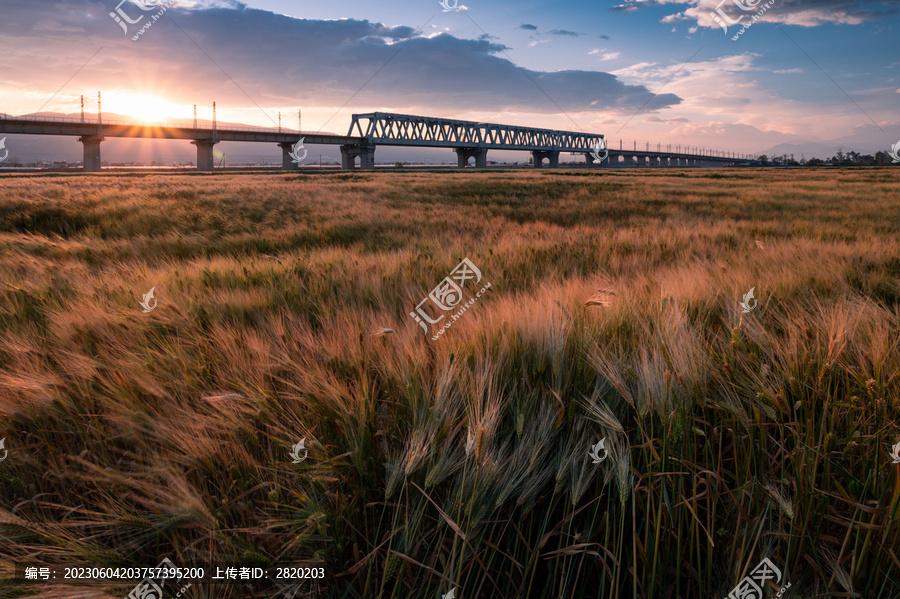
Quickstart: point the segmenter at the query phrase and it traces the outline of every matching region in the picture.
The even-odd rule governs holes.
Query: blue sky
[[[887,148],[900,138],[900,56],[895,41],[900,1],[772,0],[760,20],[733,40],[742,27],[732,24],[726,34],[710,15],[711,11],[747,23],[769,0],[625,0],[616,2],[459,0],[460,9],[444,13],[438,0],[329,1],[253,0],[242,3],[180,0],[135,42],[130,37],[140,25],[131,25],[127,36],[109,15],[120,0],[1,0],[0,5],[0,109],[15,115],[42,111],[75,114],[81,93],[90,97],[89,110],[94,112],[96,90],[104,90],[104,112],[164,118],[190,118],[195,102],[207,118],[216,100],[219,120],[271,127],[282,110],[286,125],[296,126],[296,110],[303,107],[303,129],[346,132],[352,112],[390,111],[603,133],[611,142],[694,145],[741,152],[812,150],[841,146],[869,152]],[[127,0],[122,9],[134,19],[146,13],[133,3],[146,0]]]

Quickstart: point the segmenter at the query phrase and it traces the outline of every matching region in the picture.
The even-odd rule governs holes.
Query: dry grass
[[[679,598],[722,597],[765,556],[792,582],[787,599],[832,592],[887,599],[900,594],[900,466],[890,464],[889,450],[900,438],[900,174],[894,169],[857,170],[387,173],[325,175],[8,177],[0,181],[0,415],[9,456],[0,466],[0,559],[42,564],[89,561],[94,564],[257,560],[280,565],[324,561],[330,597],[436,597],[458,585],[457,597],[618,597]],[[408,313],[466,256],[493,285],[438,341],[429,341]],[[88,589],[6,586],[0,597],[122,597],[133,584]],[[269,598],[275,589],[193,585],[191,596]],[[609,458],[595,466],[587,453],[604,436]],[[293,465],[289,449],[305,436],[309,458]],[[743,315],[738,302],[754,286],[759,305]],[[152,286],[159,306],[144,315],[138,302]]]

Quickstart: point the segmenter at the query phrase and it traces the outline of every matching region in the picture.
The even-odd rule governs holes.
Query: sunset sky
[[[327,1],[253,0],[242,3],[179,0],[135,42],[131,39],[143,23],[128,26],[128,34],[110,17],[120,0],[1,0],[0,11],[0,111],[15,115],[39,112],[77,114],[80,94],[86,95],[88,112],[96,112],[96,90],[103,91],[104,111],[150,120],[191,117],[196,103],[202,118],[211,118],[211,103],[216,100],[219,120],[274,127],[282,110],[285,126],[296,127],[296,109],[303,107],[303,130],[346,133],[352,112],[387,111],[603,133],[615,147],[619,140],[690,145],[752,153],[779,148],[811,149],[839,145],[873,153],[900,140],[900,51],[897,42],[900,1],[775,0],[758,22],[733,41],[741,26],[731,24],[726,35],[709,14],[720,5],[718,0],[627,0],[623,2],[459,0],[459,10],[444,12],[438,0]],[[730,19],[748,22],[767,2],[762,0],[728,0],[720,8]],[[158,12],[141,10],[138,0],[127,0],[120,8],[133,19]],[[746,13],[735,3],[757,4]]]

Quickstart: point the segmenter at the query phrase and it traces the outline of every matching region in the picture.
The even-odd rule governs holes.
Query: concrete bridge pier
[[[548,168],[559,168],[559,151],[532,151],[533,161],[533,168],[542,168],[542,160],[547,157],[548,160]]]
[[[600,167],[604,166],[604,163],[609,164],[614,158],[612,154],[608,154],[606,159],[602,161],[596,161],[591,153],[585,153],[586,164],[590,166],[597,162]]]
[[[283,170],[297,170],[301,167],[299,163],[295,163],[290,155],[293,150],[293,144],[288,142],[284,142],[277,145],[283,150],[282,159],[282,166]],[[298,154],[302,155],[302,151]]]
[[[219,141],[207,140],[195,140],[190,143],[197,146],[197,170],[206,172],[213,171],[215,163],[214,161],[213,148]]]
[[[355,160],[358,156],[360,160],[360,168],[370,170],[375,168],[374,154],[376,146],[373,144],[361,144],[357,145],[340,145],[342,170],[350,170],[356,168],[355,164]]]
[[[458,157],[458,168],[465,168],[468,163],[469,158],[475,157],[475,168],[487,168],[487,148],[456,148],[456,152]]]
[[[93,136],[83,136],[78,139],[83,145],[83,172],[101,172],[101,161],[100,144],[105,138]]]

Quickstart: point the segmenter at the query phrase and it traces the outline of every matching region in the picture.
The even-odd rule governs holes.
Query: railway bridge
[[[473,157],[477,168],[486,168],[488,150],[519,151],[530,152],[534,168],[558,167],[560,155],[564,153],[583,155],[587,164],[594,164],[596,156],[609,156],[601,164],[625,166],[706,166],[747,163],[751,158],[733,153],[671,150],[663,148],[638,150],[636,144],[632,150],[608,149],[604,135],[380,112],[353,115],[348,135],[296,131],[279,128],[218,127],[215,120],[208,126],[144,123],[102,120],[90,121],[62,118],[24,116],[18,117],[0,116],[0,134],[56,135],[77,137],[84,147],[83,172],[101,172],[101,143],[108,138],[188,139],[196,147],[198,171],[214,171],[213,147],[223,141],[249,142],[277,144],[282,150],[282,167],[286,170],[298,169],[301,165],[293,160],[291,153],[297,143],[340,145],[343,169],[374,169],[377,146],[409,146],[453,149],[457,155],[459,168],[465,167]],[[598,153],[598,147],[607,149]]]
[[[487,167],[487,150],[514,150],[531,152],[534,168],[541,168],[546,160],[549,167],[558,167],[560,153],[583,154],[588,165],[595,162],[595,150],[599,144],[607,145],[604,135],[438,118],[377,112],[353,115],[348,135],[365,140],[353,147],[351,156],[359,155],[364,157],[361,161],[363,168],[373,168],[375,147],[379,145],[453,148],[458,155],[458,167],[464,167],[473,156],[477,168]],[[721,164],[749,163],[750,158],[732,153],[709,151],[674,151],[669,147],[664,151],[660,145],[653,152],[648,145],[644,150],[638,150],[635,142],[634,150],[623,150],[621,143],[618,150],[607,148],[609,164],[624,166],[711,166]],[[351,162],[342,160],[344,168],[352,167]]]

